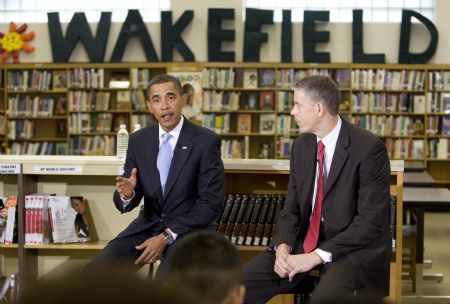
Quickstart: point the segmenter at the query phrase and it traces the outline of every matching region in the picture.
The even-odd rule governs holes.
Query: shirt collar
[[[340,116],[338,116],[338,121],[336,125],[331,132],[327,134],[324,138],[321,139],[317,137],[317,141],[322,140],[323,143],[326,149],[334,147],[336,144],[339,134],[342,123]]]
[[[180,121],[175,128],[168,132],[171,136],[172,134],[172,138],[177,139],[178,139],[180,133],[184,122],[184,118],[182,114]],[[160,141],[162,137],[166,132],[162,128],[160,124],[159,125],[159,137]]]

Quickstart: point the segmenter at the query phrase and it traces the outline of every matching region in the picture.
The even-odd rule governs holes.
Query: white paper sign
[[[45,173],[64,174],[81,174],[82,172],[82,167],[80,166],[34,166],[33,168],[33,172],[38,173]]]
[[[0,174],[20,174],[21,172],[20,164],[0,164]]]

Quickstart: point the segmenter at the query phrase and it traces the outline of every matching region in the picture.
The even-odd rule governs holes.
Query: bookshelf
[[[20,164],[22,173],[15,175],[0,175],[0,190],[5,194],[18,195],[18,223],[19,243],[0,247],[0,252],[7,261],[7,271],[13,273],[18,271],[20,285],[32,284],[33,280],[61,271],[70,267],[82,267],[111,239],[126,227],[137,215],[138,211],[120,215],[112,204],[111,195],[114,190],[115,178],[122,169],[123,162],[114,157],[102,156],[0,156],[0,164]],[[79,244],[24,245],[24,196],[35,192],[44,193],[54,193],[58,195],[81,195],[87,199],[89,211],[92,217],[92,242]],[[227,193],[256,193],[279,194],[286,193],[289,174],[289,160],[238,160],[224,159],[227,183]],[[401,280],[402,229],[400,224],[396,231],[397,244],[391,261],[391,298],[400,304]],[[391,161],[391,193],[397,195],[397,222],[401,222],[402,211],[403,171],[403,161]],[[266,248],[263,246],[238,246],[243,259],[247,260]]]
[[[195,73],[201,77],[200,97],[201,111],[198,122],[220,134],[223,140],[222,156],[233,158],[264,158],[289,159],[292,141],[298,134],[298,129],[290,114],[292,102],[292,83],[296,78],[315,74],[328,75],[338,83],[342,94],[341,115],[353,123],[374,132],[385,142],[391,159],[421,161],[436,181],[441,184],[450,185],[450,65],[353,64],[349,63],[324,64],[272,63],[171,62],[167,63],[105,63],[101,64],[79,63],[57,64],[4,64],[0,70],[0,137],[3,143],[0,153],[13,154],[92,155],[115,155],[115,130],[118,123],[125,121],[130,132],[136,122],[145,127],[155,121],[145,108],[145,83],[159,73],[173,72],[183,79]],[[18,112],[19,105],[45,103],[53,98],[53,113],[42,115]],[[36,85],[32,79],[47,79],[47,84]],[[13,112],[9,100],[18,110]]]

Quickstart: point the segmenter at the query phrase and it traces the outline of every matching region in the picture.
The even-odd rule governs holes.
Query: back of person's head
[[[337,115],[339,111],[339,105],[341,100],[341,96],[338,85],[329,77],[320,75],[316,75],[303,78],[294,83],[293,88],[295,90],[302,90],[311,102],[322,102],[325,106],[328,112],[332,115]]]
[[[44,279],[40,279],[35,285],[28,284],[20,301],[21,304],[32,304],[37,303],[56,304],[65,303],[69,304],[96,303],[116,303],[120,304],[135,303],[158,304],[162,303],[175,304],[196,304],[200,302],[181,292],[174,293],[170,290],[155,283],[141,277],[135,272],[124,269],[113,267],[103,268],[99,267],[93,271],[71,270],[65,271],[63,275],[54,276]]]
[[[172,286],[181,287],[193,293],[195,297],[200,297],[202,303],[242,303],[244,295],[245,289],[241,284],[241,279],[242,265],[238,251],[222,234],[211,231],[201,231],[187,235],[175,243],[169,258],[169,281]]]
[[[181,96],[183,93],[183,89],[181,84],[179,80],[175,77],[171,75],[167,74],[160,74],[156,76],[149,82],[149,83],[147,87],[147,93],[150,93],[151,87],[156,84],[168,83],[169,82],[174,84],[176,89],[180,94]]]

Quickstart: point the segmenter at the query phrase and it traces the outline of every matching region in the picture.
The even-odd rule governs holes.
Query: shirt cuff
[[[288,246],[288,252],[291,253],[292,251],[292,247],[290,246]],[[276,244],[274,247],[274,251],[278,250],[277,249],[277,247],[281,244]]]
[[[174,242],[175,241],[178,235],[179,234],[174,233],[171,229],[167,228],[166,230],[168,230],[171,234],[173,238]]]
[[[326,263],[332,262],[332,254],[323,250],[317,248],[317,249],[314,250],[315,253],[319,255],[319,257],[324,261],[324,265]]]
[[[121,198],[123,205],[122,204],[123,209],[127,209],[125,208],[128,207],[128,206],[133,198],[134,198],[135,194],[134,190],[133,189],[133,193],[131,198],[127,200],[121,197]]]

